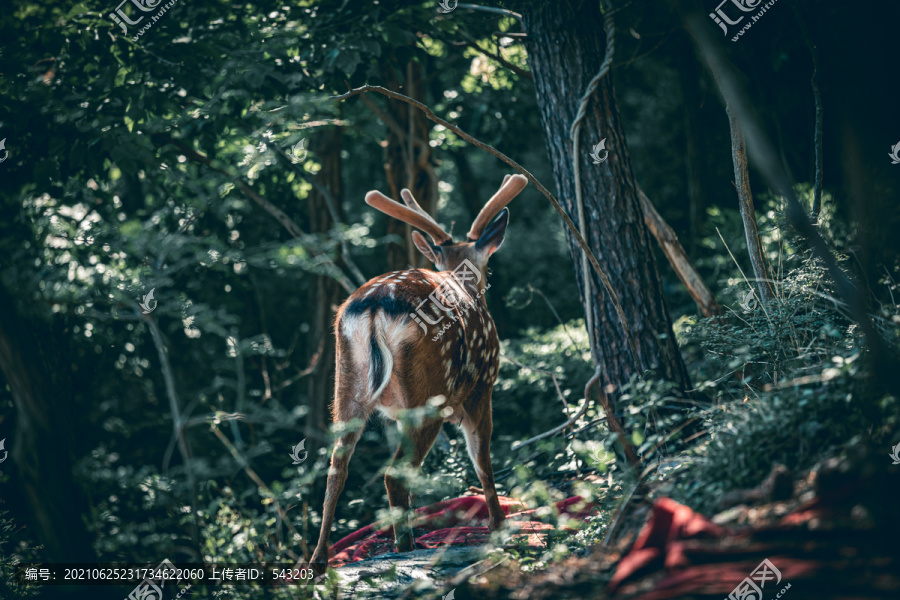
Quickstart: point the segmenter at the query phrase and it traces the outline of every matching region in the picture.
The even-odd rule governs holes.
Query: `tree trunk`
[[[333,395],[335,366],[335,347],[333,327],[335,308],[341,301],[343,295],[341,287],[332,277],[318,275],[310,291],[309,303],[311,314],[307,361],[317,361],[307,383],[307,391],[309,411],[306,416],[305,436],[310,440],[306,448],[314,457],[317,448],[327,444],[330,421],[329,409]],[[329,192],[339,218],[343,218],[342,211],[341,160],[342,133],[340,127],[331,127],[319,131],[312,137],[310,147],[321,163],[321,169],[314,177]],[[328,199],[314,187],[307,199],[307,205],[311,231],[316,233],[329,231],[335,224],[328,206]]]
[[[747,247],[760,297],[763,302],[768,302],[776,296],[771,285],[767,259],[763,250],[758,231],[752,193],[749,182],[748,160],[745,140],[738,121],[730,108],[726,103],[726,110],[728,115],[731,132],[732,155],[734,166],[735,186],[737,190],[740,210],[744,226]]]
[[[422,208],[436,219],[437,185],[433,168],[431,148],[429,144],[430,122],[422,112],[403,102],[389,99],[387,115],[398,126],[397,130],[389,126],[385,156],[385,170],[391,196],[400,202],[400,190],[406,187],[410,190]],[[388,245],[388,267],[390,271],[425,266],[425,260],[411,242],[411,226],[394,219],[388,219],[387,233],[398,235],[403,241],[403,247]],[[407,64],[403,85],[393,71],[385,69],[385,86],[424,103],[425,88],[421,64],[417,61],[410,60]]]
[[[671,322],[641,208],[610,79],[608,74],[600,83],[582,123],[581,182],[587,226],[586,240],[607,271],[612,286],[617,292],[633,333],[638,354],[636,362],[631,355],[620,320],[598,276],[590,271],[590,297],[584,297],[583,273],[579,267],[575,269],[584,308],[593,314],[593,331],[589,332],[601,367],[604,385],[622,386],[634,374],[650,369],[685,390],[690,388],[689,378],[673,335]],[[576,10],[569,0],[558,0],[553,2],[534,2],[526,4],[523,17],[528,36],[528,50],[559,200],[570,215],[577,215],[572,149],[569,131],[586,85],[597,73],[604,57],[603,19],[597,2],[584,2]],[[605,138],[609,157],[601,165],[592,164],[589,155],[590,147]],[[576,265],[581,264],[581,252],[567,231],[570,250]]]
[[[53,562],[89,562],[95,559],[89,534],[84,525],[86,503],[72,475],[71,443],[73,434],[84,434],[74,430],[70,412],[73,405],[73,386],[65,341],[70,334],[61,330],[55,331],[45,323],[20,316],[14,299],[0,285],[0,367],[5,375],[16,409],[16,430],[7,440],[7,449],[12,445],[7,466],[14,466],[20,476],[23,491],[30,509],[34,535],[44,547],[43,559]]]
[[[705,170],[703,147],[704,136],[701,127],[699,86],[701,75],[698,62],[694,58],[694,51],[689,39],[685,33],[682,45],[686,56],[691,58],[679,64],[677,69],[683,101],[683,112],[685,136],[687,190],[689,205],[689,219],[690,245],[695,249],[700,238],[702,221],[706,209],[707,197],[702,174]]]
[[[467,156],[463,150],[457,149],[451,153],[451,157],[457,169],[459,180],[459,193],[454,196],[460,198],[466,207],[469,214],[469,223],[473,222],[479,213],[484,204],[485,200],[480,194],[480,189],[469,160]]]

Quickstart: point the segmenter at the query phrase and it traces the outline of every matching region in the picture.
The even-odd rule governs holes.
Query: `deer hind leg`
[[[320,574],[326,570],[328,561],[328,542],[338,500],[346,482],[349,462],[355,447],[361,436],[364,425],[357,430],[345,433],[336,440],[331,459],[327,482],[320,533],[317,545],[310,562],[314,570]]]
[[[492,432],[492,426],[490,392],[485,402],[473,404],[481,409],[474,415],[468,412],[461,422],[466,441],[467,449],[484,492],[489,515],[489,526],[492,531],[496,531],[505,521],[505,515],[500,505],[495,486],[490,454],[490,443]]]
[[[443,419],[426,421],[418,428],[405,431],[391,464],[385,475],[385,484],[391,509],[399,508],[403,511],[402,522],[393,524],[395,541],[398,552],[408,552],[414,549],[413,531],[410,522],[411,517],[409,509],[412,498],[408,489],[401,479],[395,476],[395,469],[405,458],[409,457],[409,464],[415,469],[419,469],[433,444],[440,430]]]

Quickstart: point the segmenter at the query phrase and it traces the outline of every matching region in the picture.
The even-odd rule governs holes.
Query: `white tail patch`
[[[382,311],[378,311],[374,319],[374,328],[375,332],[374,339],[381,353],[382,365],[380,381],[375,381],[370,377],[370,386],[374,388],[370,395],[370,400],[377,400],[389,383],[395,366],[394,355],[400,352],[403,343],[416,339],[418,331],[417,326],[407,319],[391,319]],[[373,364],[369,369],[375,369]]]
[[[344,315],[341,320],[341,332],[348,338],[349,344],[348,350],[351,356],[355,372],[366,377],[366,381],[363,402],[370,402],[378,399],[390,382],[395,364],[394,356],[399,352],[402,344],[415,339],[419,328],[412,322],[404,319],[396,320],[388,318],[383,311],[378,310],[374,315],[372,311],[350,316]],[[374,356],[373,345],[377,347],[379,356]]]

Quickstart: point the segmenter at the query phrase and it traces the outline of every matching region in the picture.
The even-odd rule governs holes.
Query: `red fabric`
[[[628,555],[621,560],[614,576],[611,580],[609,586],[610,591],[614,591],[623,581],[638,577],[650,570],[661,567],[669,568],[686,565],[687,561],[684,557],[684,541],[700,538],[719,537],[726,533],[725,529],[716,525],[687,507],[667,498],[663,498],[655,502],[650,520],[643,528]]]
[[[726,595],[758,566],[762,556],[767,556],[782,573],[782,583],[808,576],[817,567],[813,561],[786,556],[777,550],[758,543],[738,550],[731,554],[727,544],[722,543],[726,538],[734,541],[747,536],[748,532],[738,533],[719,526],[687,507],[664,497],[655,503],[649,522],[642,529],[631,550],[620,562],[608,588],[611,593],[617,591],[623,584],[635,581],[654,571],[662,570],[663,576],[655,582],[651,590],[642,594],[633,600],[668,600],[694,594]],[[813,514],[807,509],[799,518],[788,514],[781,523],[794,523],[804,520],[802,515]]]
[[[487,523],[489,515],[484,495],[461,497],[437,503],[417,510],[413,525],[417,548],[433,548],[450,545],[472,546],[486,544],[490,535]],[[391,526],[381,527],[379,523],[373,523],[335,542],[330,551],[329,567],[337,567],[390,552],[394,549],[393,532]],[[509,520],[515,522],[530,545],[541,546],[541,532],[553,529],[552,525],[529,519],[534,512],[519,501],[499,495],[500,506]],[[556,503],[556,508],[560,515],[583,521],[595,509],[594,505],[582,501],[581,497],[576,496]]]

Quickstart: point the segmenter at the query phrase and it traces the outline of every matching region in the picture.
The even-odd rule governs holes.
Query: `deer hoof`
[[[328,561],[324,558],[317,554],[314,554],[310,561],[308,566],[314,573],[317,576],[323,575],[327,571],[328,565]]]
[[[410,552],[414,550],[414,545],[411,536],[405,535],[400,537],[395,540],[396,544],[397,552],[403,553],[404,552]]]

